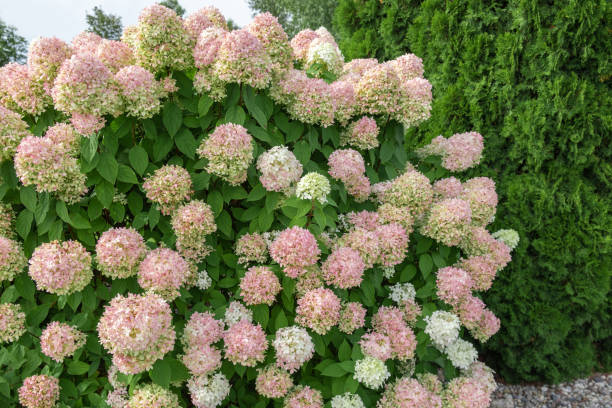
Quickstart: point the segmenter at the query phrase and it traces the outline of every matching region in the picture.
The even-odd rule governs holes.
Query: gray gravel
[[[571,382],[554,385],[509,385],[499,384],[493,396],[491,408],[612,408],[612,374],[598,374],[586,379],[579,379]]]

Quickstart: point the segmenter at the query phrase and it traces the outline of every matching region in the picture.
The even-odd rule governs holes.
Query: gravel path
[[[491,408],[612,408],[612,373],[610,374],[599,374],[587,379],[581,379],[571,382],[554,385],[508,385],[500,384],[494,394]]]

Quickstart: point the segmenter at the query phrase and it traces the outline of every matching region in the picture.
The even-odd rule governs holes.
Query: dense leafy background
[[[610,283],[612,274],[612,190],[612,146],[611,142],[612,108],[610,52],[612,41],[609,30],[612,10],[610,3],[602,0],[565,1],[517,0],[511,1],[447,0],[340,0],[335,16],[336,30],[341,37],[340,45],[347,59],[371,56],[386,60],[410,51],[423,58],[427,78],[433,83],[434,100],[431,120],[408,134],[409,145],[467,129],[479,131],[485,138],[485,168],[497,183],[500,202],[497,226],[504,225],[518,230],[522,241],[513,253],[513,262],[500,273],[484,300],[502,320],[501,332],[484,346],[490,364],[508,381],[533,380],[557,381],[587,375],[593,370],[612,370],[612,340]]]
[[[93,253],[100,233],[114,226],[132,226],[142,233],[151,249],[161,243],[173,247],[175,238],[169,219],[147,200],[141,187],[143,177],[166,163],[181,165],[189,171],[195,192],[194,198],[205,200],[212,207],[219,230],[210,241],[215,251],[200,266],[208,271],[214,282],[209,290],[185,289],[172,304],[175,327],[179,338],[188,317],[195,311],[212,310],[220,319],[230,300],[238,299],[238,284],[245,271],[237,262],[233,246],[237,237],[245,232],[279,230],[291,225],[307,226],[313,233],[335,228],[339,214],[362,209],[373,209],[373,203],[356,204],[340,183],[334,182],[329,204],[323,206],[295,198],[287,199],[264,190],[252,165],[247,183],[234,187],[203,170],[206,163],[195,154],[200,141],[218,125],[227,122],[244,124],[256,141],[256,156],[273,145],[284,144],[290,147],[307,171],[327,172],[327,156],[339,146],[339,127],[333,126],[324,129],[292,121],[263,93],[256,93],[252,88],[229,85],[227,98],[220,104],[194,93],[190,76],[176,71],[174,75],[180,88],[153,119],[140,121],[124,116],[109,118],[109,123],[98,135],[82,139],[80,161],[92,193],[75,205],[67,205],[18,182],[11,161],[3,162],[0,200],[11,204],[17,212],[16,229],[29,257],[38,244],[55,239],[77,239]],[[104,307],[115,295],[142,291],[134,278],[110,281],[96,271],[94,279],[83,291],[67,296],[58,296],[36,291],[34,283],[25,272],[10,283],[2,282],[0,301],[21,303],[26,313],[28,331],[16,342],[0,349],[0,407],[17,407],[16,393],[24,378],[33,374],[48,373],[60,378],[62,407],[106,407],[104,397],[111,388],[106,377],[111,359],[97,340],[96,325]],[[384,282],[381,268],[369,270],[360,288],[335,291],[342,299],[362,302],[368,309],[368,320],[379,305],[390,305],[388,285],[398,282],[413,282],[425,316],[445,306],[435,299],[435,269],[455,263],[458,250],[438,245],[430,239],[413,232],[406,261],[398,266],[394,277]],[[317,354],[294,377],[295,382],[311,385],[323,392],[325,398],[348,391],[359,393],[367,406],[373,406],[380,394],[358,384],[352,377],[355,361],[363,357],[357,342],[366,329],[360,329],[348,337],[335,328],[324,336],[312,334]],[[382,120],[381,146],[365,155],[370,182],[391,178],[402,172],[408,156],[404,147],[404,130],[399,124]],[[38,337],[49,321],[66,321],[87,333],[87,345],[59,365],[41,353]],[[185,387],[179,387],[189,374],[179,359],[182,350],[178,340],[174,349],[149,372],[121,378],[132,386],[150,381],[173,388],[181,396],[182,406],[191,406]],[[282,291],[273,307],[259,305],[252,308],[255,320],[263,326],[271,340],[276,329],[295,323],[294,280],[284,277]],[[254,406],[258,408],[279,405],[259,396],[254,389],[255,369],[232,364],[225,361],[222,368],[232,384],[232,391],[224,406],[239,407]],[[430,343],[423,331],[424,321],[417,323],[417,372],[437,372],[441,367],[449,379],[457,375],[455,368]],[[27,116],[33,134],[42,135],[48,126],[66,117],[50,109],[36,120]],[[448,175],[434,160],[420,167],[431,179]],[[113,199],[119,193],[125,194],[127,205]],[[391,364],[392,374],[400,373],[401,367]],[[269,349],[266,362],[274,361],[274,353]]]

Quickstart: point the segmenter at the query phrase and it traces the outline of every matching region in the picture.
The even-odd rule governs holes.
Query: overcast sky
[[[87,11],[91,11],[94,6],[100,6],[105,12],[120,15],[124,26],[135,24],[140,11],[145,7],[156,2],[155,0],[0,0],[0,17],[4,22],[17,28],[19,34],[29,41],[40,36],[56,36],[64,40],[69,41],[75,36],[86,29],[85,15]],[[246,0],[179,0],[180,4],[186,9],[186,15],[207,5],[213,5],[220,9],[226,18],[231,18],[241,27],[245,25],[251,21],[251,13]]]

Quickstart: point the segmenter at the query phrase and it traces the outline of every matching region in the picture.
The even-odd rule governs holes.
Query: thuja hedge
[[[383,64],[373,60],[346,64],[333,38],[324,29],[301,32],[290,42],[272,15],[260,15],[244,29],[230,32],[218,11],[208,7],[183,20],[172,11],[159,5],[144,9],[137,26],[127,28],[121,42],[105,40],[85,32],[68,44],[56,38],[42,38],[31,44],[27,65],[9,64],[0,70],[1,207],[0,258],[0,405],[34,408],[63,407],[246,407],[442,407],[487,407],[495,385],[491,370],[479,361],[471,341],[487,341],[499,328],[499,321],[479,298],[507,262],[518,237],[507,229],[491,235],[485,228],[494,218],[497,202],[493,179],[450,177],[479,163],[483,147],[483,136],[474,132],[456,134],[407,153],[404,132],[429,117],[431,91],[418,58],[410,54]]]
[[[610,5],[604,1],[557,2],[537,1],[412,1],[342,0],[336,12],[338,30],[343,36],[340,45],[346,55],[352,58],[372,56],[389,59],[409,51],[421,56],[433,88],[434,98],[431,120],[409,133],[409,145],[460,129],[473,128],[482,133],[487,141],[483,160],[490,174],[495,176],[502,202],[499,208],[499,220],[517,230],[522,238],[513,262],[501,275],[498,283],[484,298],[502,320],[502,331],[485,346],[487,360],[508,381],[531,380],[557,381],[587,375],[593,370],[608,370],[612,367],[610,285],[612,267],[610,234],[611,216],[610,80],[609,51],[611,44],[609,33]]]

